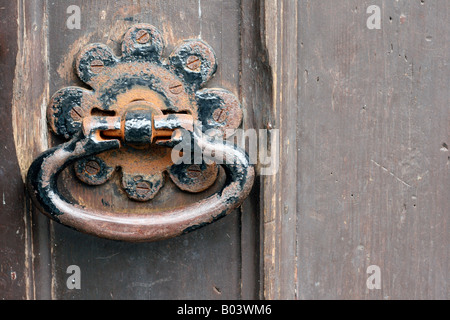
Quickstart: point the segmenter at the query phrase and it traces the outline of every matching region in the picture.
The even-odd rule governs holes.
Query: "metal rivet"
[[[212,116],[214,121],[215,121],[219,123],[223,123],[227,122],[229,116],[228,107],[224,107],[226,108],[222,108],[215,110]]]
[[[102,71],[104,67],[104,65],[103,61],[99,60],[95,60],[91,62],[90,67],[92,72],[94,73],[98,73]]]
[[[136,41],[141,44],[145,44],[149,42],[150,38],[150,34],[145,30],[139,30],[136,34]]]
[[[197,71],[200,69],[201,65],[201,61],[199,57],[194,55],[190,55],[192,56],[189,56],[186,62],[186,64],[187,68],[193,71]]]
[[[92,161],[88,161],[85,166],[85,173],[91,176],[95,176],[96,175],[100,172],[101,168],[100,164],[96,161],[90,160]]]
[[[70,115],[74,121],[81,121],[83,117],[83,111],[79,106],[74,106],[70,112]]]
[[[145,181],[141,181],[136,184],[136,193],[142,196],[149,194],[151,191],[151,187],[149,183]]]
[[[179,82],[175,82],[171,84],[170,85],[169,89],[172,94],[180,94],[183,90],[183,85]]]
[[[187,176],[191,178],[197,178],[201,176],[202,175],[202,171],[199,165],[195,165],[195,164],[187,168]]]

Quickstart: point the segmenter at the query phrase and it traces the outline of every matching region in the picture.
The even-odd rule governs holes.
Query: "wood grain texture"
[[[8,139],[13,138],[15,146],[17,164],[20,169],[19,176],[24,180],[29,166],[35,157],[48,148],[48,134],[45,115],[49,92],[48,48],[47,25],[47,7],[45,2],[25,1],[20,0],[16,3],[18,31],[16,36],[17,42],[17,50],[12,93],[11,117],[12,123],[12,130],[4,133]],[[17,201],[23,201],[24,210],[23,219],[26,225],[26,235],[27,245],[23,253],[26,258],[26,265],[28,272],[26,279],[28,288],[27,299],[42,298],[50,298],[50,285],[51,281],[50,258],[49,221],[31,205],[22,182],[22,190],[15,194]]]
[[[298,89],[297,85],[298,73],[297,65],[299,48],[297,31],[299,5],[297,1],[274,1],[268,0],[264,2],[263,21],[263,37],[264,45],[267,51],[268,63],[271,69],[271,100],[267,102],[266,112],[271,116],[263,124],[263,128],[277,128],[280,133],[280,144],[271,146],[271,151],[279,153],[280,167],[276,174],[262,177],[264,188],[262,195],[265,204],[262,213],[263,217],[264,297],[268,299],[295,299],[297,295],[297,199],[298,194],[296,176],[300,168],[297,163],[297,153]]]
[[[265,6],[265,34],[273,75],[273,96],[282,134],[282,173],[264,188],[275,194],[273,198],[264,198],[265,205],[274,209],[264,212],[264,251],[265,297],[272,298],[330,299],[448,299],[449,241],[449,164],[448,143],[450,126],[448,74],[449,49],[448,4],[444,1],[355,1],[266,1]],[[368,30],[366,8],[373,3],[381,6],[382,30]],[[368,290],[366,268],[376,264],[381,268],[382,290]],[[298,150],[294,156],[291,152],[293,142],[297,141]],[[297,175],[297,185],[292,185],[290,174]],[[284,127],[293,125],[298,131]],[[292,192],[298,192],[295,200]]]
[[[13,93],[12,116],[12,122],[14,137],[17,153],[17,159],[24,182],[28,168],[36,156],[48,148],[48,139],[46,119],[46,110],[48,102],[49,89],[48,64],[47,27],[46,4],[38,2],[17,1],[19,30],[17,37],[18,49],[15,72]]]
[[[273,114],[270,108],[272,96],[272,75],[268,60],[267,52],[261,31],[265,23],[261,18],[264,14],[262,1],[241,1],[241,30],[240,35],[241,41],[240,96],[244,109],[243,129],[260,129],[265,128],[274,121]],[[252,193],[247,201],[243,203],[242,228],[242,236],[243,272],[242,277],[243,285],[247,282],[255,286],[251,295],[243,296],[254,299],[264,299],[264,246],[263,212],[270,210],[270,202],[266,200],[270,195],[272,185],[267,183],[267,176],[261,176],[261,167],[257,163],[255,183]]]
[[[29,261],[27,254],[29,247],[29,240],[24,197],[24,189],[17,160],[11,121],[11,105],[13,100],[14,72],[18,47],[17,35],[19,31],[17,20],[18,7],[16,3],[12,2],[0,8],[0,23],[2,31],[0,35],[0,99],[2,103],[0,110],[1,143],[0,148],[0,277],[0,299],[24,299],[30,296],[30,276]]]
[[[380,1],[382,23],[381,30],[369,30],[366,26],[366,8],[373,3],[368,1],[348,1],[337,3],[304,1],[300,3],[300,39],[299,73],[303,73],[303,81],[299,83],[300,97],[299,115],[300,145],[299,157],[298,240],[299,298],[399,299],[447,299],[449,292],[448,284],[449,202],[448,191],[450,186],[448,152],[444,147],[450,137],[449,89],[449,50],[448,1]],[[371,265],[377,265],[381,268],[382,290],[368,290],[366,286],[366,268]]]

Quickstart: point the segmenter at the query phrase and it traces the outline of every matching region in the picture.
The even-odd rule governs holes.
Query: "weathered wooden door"
[[[13,299],[444,299],[449,297],[449,152],[450,130],[448,1],[406,1],[188,0],[132,0],[106,1],[18,0],[0,2],[0,138],[0,298]],[[91,43],[105,43],[119,54],[123,34],[135,23],[149,23],[160,29],[166,44],[165,56],[183,39],[201,38],[215,49],[218,60],[217,74],[206,86],[225,88],[239,97],[244,109],[243,128],[279,132],[279,143],[268,144],[267,149],[279,156],[279,165],[273,174],[261,174],[264,164],[256,164],[257,177],[251,195],[238,210],[213,224],[177,238],[153,243],[129,243],[102,239],[80,233],[50,221],[33,206],[25,190],[24,179],[29,166],[41,152],[62,142],[50,133],[46,121],[46,109],[52,94],[64,86],[85,86],[74,73],[74,59],[84,46]],[[109,186],[97,188],[82,186],[67,171],[61,182],[70,196],[94,207],[134,208],[138,205],[122,197],[113,197]],[[73,271],[70,266],[79,266],[81,289],[73,289],[67,282]],[[173,202],[190,203],[200,198],[178,192],[173,195]],[[379,272],[381,279],[369,280],[372,272]]]

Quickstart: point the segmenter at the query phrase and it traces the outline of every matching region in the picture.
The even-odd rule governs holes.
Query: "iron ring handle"
[[[33,201],[41,211],[54,220],[82,232],[109,239],[136,242],[155,241],[174,237],[194,230],[211,223],[223,217],[240,205],[250,192],[254,178],[254,169],[244,151],[232,145],[226,144],[216,144],[192,131],[195,140],[199,147],[216,149],[220,148],[220,154],[225,160],[234,159],[234,164],[223,164],[224,168],[227,174],[226,182],[222,189],[207,198],[188,206],[150,215],[134,214],[123,215],[119,213],[91,210],[77,204],[70,203],[58,192],[57,183],[58,175],[68,166],[79,159],[113,149],[118,149],[121,145],[120,140],[101,140],[96,133],[100,129],[110,130],[112,124],[106,122],[92,129],[88,132],[79,131],[69,142],[48,150],[39,156],[30,166],[27,176],[27,184],[29,193]]]

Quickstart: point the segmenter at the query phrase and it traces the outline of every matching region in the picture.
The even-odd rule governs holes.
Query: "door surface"
[[[192,0],[88,1],[6,0],[0,2],[0,138],[0,299],[448,299],[450,154],[449,51],[448,1],[402,1]],[[82,48],[91,43],[107,44],[118,55],[123,35],[133,24],[150,23],[160,30],[166,43],[165,56],[182,40],[200,38],[214,47],[218,60],[218,71],[206,87],[228,89],[240,99],[244,110],[243,129],[263,129],[273,135],[279,132],[279,142],[263,146],[280,160],[276,170],[268,174],[261,162],[256,163],[257,178],[251,194],[240,208],[213,224],[174,239],[151,243],[129,243],[102,239],[80,233],[50,221],[33,206],[25,190],[24,178],[31,163],[40,153],[63,142],[49,131],[46,120],[46,109],[51,95],[64,86],[85,86],[74,73],[74,59]],[[138,210],[138,205],[116,190],[113,182],[100,187],[87,187],[74,178],[72,171],[66,169],[58,183],[68,196],[93,208]],[[169,187],[171,201],[181,205],[196,202],[208,193],[193,196]],[[71,289],[67,282],[72,273],[69,266],[79,266],[81,289]],[[367,284],[372,265],[381,273],[381,285],[376,289]],[[380,28],[369,28],[370,6],[379,7]],[[79,11],[80,26],[76,24]]]
[[[46,128],[45,109],[51,95],[62,87],[73,85],[87,87],[77,78],[73,67],[76,56],[83,47],[91,43],[103,43],[112,48],[118,56],[123,35],[132,25],[143,22],[156,26],[163,35],[166,46],[164,54],[168,55],[179,42],[185,39],[201,38],[215,49],[220,66],[209,86],[225,88],[239,96],[240,80],[240,29],[241,10],[239,1],[207,1],[183,1],[74,1],[69,4],[80,10],[81,27],[68,28],[68,22],[75,13],[66,1],[21,1],[4,3],[2,22],[8,25],[8,32],[2,32],[2,46],[9,46],[10,53],[3,49],[3,56],[9,60],[1,63],[11,71],[2,70],[4,99],[14,103],[3,106],[5,125],[1,131],[8,143],[2,152],[2,175],[2,188],[4,203],[2,207],[2,263],[2,296],[13,298],[95,299],[236,299],[242,297],[257,298],[258,261],[256,242],[255,210],[249,205],[201,231],[170,240],[153,243],[135,244],[100,239],[84,235],[52,222],[36,211],[24,194],[22,179],[34,157],[49,147],[61,143]],[[142,204],[130,201],[115,189],[116,180],[101,187],[87,187],[75,179],[71,171],[65,170],[59,183],[68,196],[93,208],[119,210],[134,210]],[[79,266],[81,274],[81,290],[69,290],[66,283],[68,277],[67,268],[72,265]],[[172,188],[172,194],[166,197],[172,203],[189,204],[206,195],[189,196]],[[15,272],[17,279],[11,281],[10,272]]]

